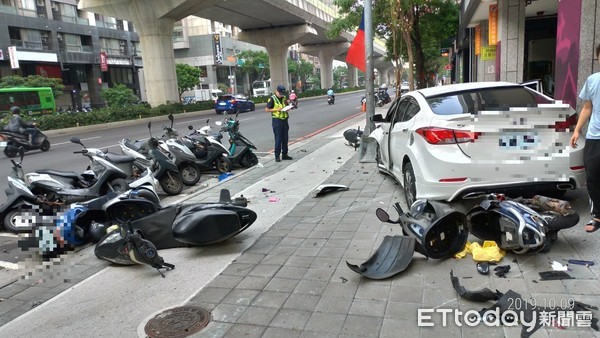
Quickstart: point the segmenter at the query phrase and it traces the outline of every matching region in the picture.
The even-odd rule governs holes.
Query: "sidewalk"
[[[242,194],[250,200],[249,207],[258,213],[258,221],[243,233],[218,246],[165,250],[161,253],[167,262],[177,266],[162,279],[156,271],[144,266],[121,267],[111,266],[93,257],[93,248],[86,248],[61,267],[53,267],[52,279],[44,275],[45,281],[39,282],[40,274],[33,273],[34,278],[20,280],[0,289],[0,337],[145,337],[144,327],[149,320],[165,310],[184,305],[200,306],[212,313],[208,325],[192,337],[474,337],[481,336],[518,337],[522,327],[457,326],[451,313],[444,328],[441,313],[429,313],[433,327],[418,327],[417,309],[461,310],[479,310],[495,302],[473,303],[457,297],[450,281],[450,269],[467,290],[475,291],[486,287],[493,291],[515,291],[527,300],[535,299],[538,305],[557,306],[572,299],[600,307],[600,284],[598,280],[598,265],[590,267],[570,265],[572,280],[539,281],[538,271],[551,270],[550,262],[572,259],[600,260],[596,237],[585,233],[578,227],[559,233],[559,239],[548,253],[521,255],[507,254],[500,264],[512,266],[505,278],[478,275],[471,256],[462,259],[428,260],[416,253],[410,267],[400,274],[385,280],[369,280],[350,270],[345,263],[360,264],[368,259],[386,235],[401,235],[400,226],[380,222],[375,215],[376,208],[384,208],[394,219],[393,203],[404,202],[402,189],[394,180],[377,172],[375,165],[358,163],[358,153],[344,144],[341,134],[346,128],[364,125],[364,120],[349,121],[328,132],[295,144],[289,153],[295,160],[276,163],[271,157],[261,159],[260,165],[207,188],[190,198],[188,202],[215,201],[222,187],[229,189],[233,196]],[[532,336],[591,337],[600,335],[588,327],[569,327],[565,329],[542,327]],[[321,183],[345,184],[350,189],[314,198],[311,191]],[[182,325],[178,333],[198,321],[199,317],[187,316],[173,322]],[[586,200],[581,198],[572,201],[575,208],[582,208]]]

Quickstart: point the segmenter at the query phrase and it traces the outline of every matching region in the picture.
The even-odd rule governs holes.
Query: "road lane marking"
[[[0,267],[7,269],[13,270],[17,270],[19,268],[18,264],[4,261],[0,261]]]
[[[101,138],[103,136],[94,136],[96,137],[85,138],[79,139],[82,141],[90,140],[95,139]],[[72,144],[72,142],[68,141],[70,142],[64,142],[54,143],[53,146],[68,144]]]

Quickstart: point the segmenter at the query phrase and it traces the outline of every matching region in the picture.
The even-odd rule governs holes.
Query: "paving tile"
[[[21,292],[27,288],[29,287],[27,286],[13,283],[1,288],[0,289],[0,299],[4,299],[9,298]]]
[[[224,297],[221,303],[228,304],[242,305],[249,306],[252,302],[261,291],[256,290],[238,289],[234,289],[225,297]]]
[[[243,263],[233,263],[228,266],[225,269],[221,274],[222,275],[246,276],[250,270],[251,271],[255,266],[255,264]]]
[[[262,338],[283,338],[281,337],[290,338],[301,337],[303,331],[290,329],[269,327],[267,329],[262,336]]]
[[[291,293],[284,292],[266,291],[262,291],[257,295],[252,303],[252,307],[264,307],[277,308],[281,308],[286,301],[289,297]]]
[[[311,267],[312,262],[317,258],[313,257],[297,256],[293,256],[288,259],[284,265],[287,267],[289,266],[305,268]]]
[[[269,326],[272,327],[286,328],[296,330],[304,330],[307,323],[313,312],[304,311],[289,309],[281,309],[277,314]]]
[[[200,291],[197,295],[192,298],[192,301],[197,302],[218,303],[222,301],[231,291],[231,289],[225,288],[206,287]]]
[[[246,310],[240,317],[237,321],[237,324],[247,324],[252,325],[263,326],[268,327],[270,323],[280,309],[267,307],[249,306]]]
[[[359,287],[357,291],[355,296],[357,299],[360,298],[368,299],[385,300],[389,299],[389,297],[391,286],[389,285],[384,285],[375,283],[363,282]]]
[[[423,287],[403,286],[394,285],[390,287],[389,298],[390,301],[401,302],[416,303],[421,304],[423,301]]]
[[[267,328],[263,326],[259,326],[242,324],[234,324],[227,332],[224,337],[229,338],[237,338],[242,337],[251,338],[255,337],[258,338],[262,337]]]
[[[378,337],[380,333],[382,326],[383,322],[383,318],[377,317],[366,316],[348,315],[345,322],[341,332],[341,336],[346,337]]]
[[[235,263],[241,263],[256,264],[260,262],[267,255],[262,254],[258,254],[244,253],[234,260]]]
[[[291,294],[290,296],[282,307],[291,309],[309,311],[314,311],[321,298],[321,297],[316,295],[296,294]]]
[[[30,301],[28,300],[34,300],[38,298],[49,291],[51,289],[44,287],[37,286],[34,286],[27,288],[20,292],[12,296],[11,299]]]
[[[27,302],[27,300],[19,299],[14,299],[10,298],[12,299],[5,299],[1,301],[0,302],[0,315],[3,315],[12,310],[21,306]]]
[[[329,283],[325,281],[317,281],[305,280],[301,280],[298,284],[294,290],[294,293],[314,295],[322,295],[324,291]]]
[[[259,264],[254,267],[248,274],[248,276],[263,277],[270,278],[274,276],[281,268],[281,265],[275,265]]]
[[[346,314],[336,313],[326,313],[314,312],[311,316],[306,326],[305,330],[317,333],[340,334],[346,318],[347,316]]]
[[[328,295],[326,295],[321,297],[315,309],[316,312],[333,313],[343,314],[347,314],[353,302],[353,298],[344,298]]]
[[[221,288],[226,288],[231,289],[235,287],[245,277],[241,276],[226,275],[221,274],[217,276],[206,286],[210,287]]]
[[[188,336],[191,338],[207,338],[220,337],[224,337],[227,332],[233,327],[233,323],[228,323],[222,322],[210,321],[206,327],[199,332]]]
[[[222,303],[218,305],[211,311],[212,321],[218,322],[235,323],[248,307],[243,305],[227,304]]]
[[[355,298],[349,310],[348,314],[361,316],[365,316],[384,317],[386,311],[386,307],[388,302],[386,300],[364,299]]]
[[[384,338],[396,338],[400,336],[405,337],[418,337],[420,333],[420,329],[415,322],[410,320],[406,320],[399,318],[392,317],[392,318],[387,317],[383,319],[383,323],[381,333],[379,337]]]
[[[329,281],[334,273],[334,268],[308,268],[303,278],[303,280]]]
[[[292,279],[275,277],[270,279],[268,283],[263,289],[265,291],[272,291],[292,293],[295,288],[300,281],[297,279]]]
[[[296,279],[300,279],[303,277],[307,270],[307,268],[291,266],[284,265],[284,266],[279,269],[275,276],[275,277],[284,278]]]

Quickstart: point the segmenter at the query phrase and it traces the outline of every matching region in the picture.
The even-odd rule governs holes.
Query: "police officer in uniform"
[[[280,162],[282,160],[293,160],[288,154],[288,137],[289,126],[288,121],[289,115],[287,111],[281,111],[288,103],[285,96],[286,88],[282,85],[278,85],[275,93],[268,99],[265,111],[271,113],[272,119],[272,125],[275,141],[275,158],[276,162]]]

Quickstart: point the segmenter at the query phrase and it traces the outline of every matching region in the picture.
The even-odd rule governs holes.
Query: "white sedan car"
[[[403,186],[408,205],[421,198],[450,201],[470,195],[493,192],[508,192],[521,189],[530,192],[543,192],[575,189],[586,183],[583,162],[583,146],[571,150],[569,143],[571,132],[578,120],[575,111],[568,105],[552,99],[523,85],[505,82],[478,82],[434,87],[408,92],[393,102],[385,117],[379,114],[373,117],[373,121],[382,125],[369,135],[378,142],[377,162],[379,171],[392,176]]]

